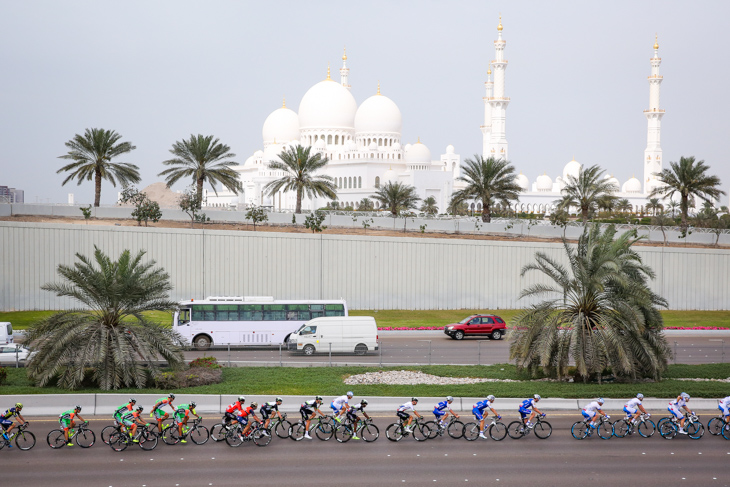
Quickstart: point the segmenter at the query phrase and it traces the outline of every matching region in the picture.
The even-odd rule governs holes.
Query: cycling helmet
[[[175,395],[171,393],[170,393],[168,397],[170,398],[168,399],[175,399]]]
[[[315,398],[316,401],[321,401],[323,400],[322,396],[317,395]]]
[[[193,409],[196,407],[196,403],[194,402],[190,402],[189,406],[192,410]]]
[[[346,395],[349,397],[353,397],[354,395],[352,391],[348,391]]]
[[[534,399],[539,400],[541,399],[541,396],[539,394],[535,394],[534,397]]]
[[[283,402],[283,399],[281,397],[277,397],[276,400],[276,402]]]
[[[16,409],[21,409],[23,408],[23,404],[21,403],[16,403],[15,406]]]
[[[76,405],[74,409],[76,411],[81,411],[81,409],[82,409],[80,405]]]
[[[365,406],[368,404],[368,401],[364,399],[362,401],[361,399],[361,403],[364,407]]]
[[[254,408],[254,409],[259,405],[255,402],[251,402],[250,405],[250,407]]]
[[[243,396],[239,396],[238,399],[238,401],[242,403],[245,402],[245,397]]]
[[[418,402],[418,398],[416,397],[412,397],[411,400],[411,402]]]
[[[690,399],[690,395],[687,393],[682,391],[681,396],[685,401]]]
[[[453,397],[451,396],[447,396],[446,399],[448,402],[452,402],[453,401]]]
[[[136,410],[141,413],[144,409],[142,406],[138,406]]]
[[[132,404],[136,404],[136,399],[134,398],[130,398],[129,401]]]
[[[487,397],[488,401],[492,402],[496,399],[494,395],[490,395]]]
[[[602,404],[606,401],[601,397],[599,397],[598,399],[597,397],[597,402],[600,404]]]
[[[641,400],[643,400],[644,396],[642,393],[638,393],[635,397]]]

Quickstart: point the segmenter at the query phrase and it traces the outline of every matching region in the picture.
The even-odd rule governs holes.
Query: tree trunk
[[[101,170],[97,168],[95,171],[95,199],[94,206],[99,208],[100,204],[100,198],[102,178],[101,174]]]
[[[196,193],[201,206],[202,206],[202,199],[203,181],[204,183],[203,178],[199,178],[196,182]]]
[[[681,194],[681,199],[681,224],[682,230],[686,232],[687,227],[688,209],[688,195]]]
[[[581,209],[582,215],[582,219],[584,226],[587,224],[588,218],[588,209],[589,208],[585,207]]]
[[[301,214],[302,193],[302,188],[298,186],[297,191],[297,196],[295,213],[297,214]]]
[[[489,204],[488,203],[483,205],[482,214],[482,219],[483,223],[490,223],[491,221],[491,209]]]

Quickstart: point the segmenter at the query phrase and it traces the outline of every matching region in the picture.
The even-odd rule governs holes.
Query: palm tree
[[[571,207],[579,208],[581,212],[583,224],[587,224],[589,211],[595,211],[600,201],[605,205],[606,200],[613,198],[613,193],[619,190],[609,179],[602,178],[604,172],[597,164],[586,169],[582,167],[577,178],[571,175],[567,177],[566,186],[560,191],[563,195],[561,199],[555,202],[558,207],[567,210]]]
[[[680,194],[681,228],[686,231],[690,197],[696,197],[706,201],[715,200],[726,193],[718,188],[721,184],[719,177],[706,174],[709,168],[704,161],[695,161],[694,156],[680,158],[679,162],[670,162],[670,169],[664,169],[656,176],[660,184],[648,194],[650,198],[657,196],[670,198],[676,193]]]
[[[379,188],[375,194],[371,195],[371,198],[381,203],[381,207],[386,208],[390,211],[392,216],[396,218],[401,211],[408,211],[416,208],[417,204],[420,199],[416,193],[416,189],[412,186],[397,182],[388,181]]]
[[[675,219],[675,214],[680,208],[680,203],[676,201],[670,201],[667,205],[668,209],[671,210],[671,217]]]
[[[58,272],[65,282],[44,284],[41,288],[60,296],[72,298],[81,303],[83,307],[60,312],[30,326],[26,339],[38,353],[30,360],[28,376],[42,387],[55,379],[59,387],[75,389],[81,386],[88,368],[92,369],[92,378],[100,388],[107,390],[123,387],[144,388],[155,370],[155,362],[161,357],[174,369],[184,365],[181,336],[168,326],[149,320],[143,313],[150,310],[169,311],[177,305],[168,298],[171,287],[168,274],[161,268],[154,268],[155,261],[141,262],[145,252],[141,250],[133,257],[129,250],[124,250],[117,261],[113,261],[96,246],[93,261],[87,257],[77,253],[78,262],[73,266],[59,265]]]
[[[95,184],[95,194],[94,207],[100,206],[101,183],[103,179],[108,179],[115,188],[117,178],[123,187],[141,181],[137,165],[129,163],[111,163],[112,159],[137,148],[129,142],[118,142],[121,135],[112,130],[92,128],[86,129],[83,136],[77,134],[64,145],[70,149],[68,153],[58,158],[75,161],[58,170],[57,173],[72,171],[70,175],[63,181],[62,186],[73,179],[78,179],[78,186],[85,180],[91,181],[93,177]]]
[[[517,200],[522,189],[515,181],[515,169],[509,162],[501,158],[497,160],[493,157],[485,158],[476,153],[473,159],[465,159],[462,169],[464,176],[460,176],[456,179],[467,184],[466,188],[455,192],[452,196],[452,202],[458,203],[473,199],[481,201],[483,206],[482,215],[482,222],[491,222],[491,206],[493,202],[499,202],[505,205],[509,205],[510,200]]]
[[[434,196],[429,196],[424,200],[420,208],[420,211],[424,212],[429,215],[433,215],[438,213],[438,208],[436,200]]]
[[[237,172],[230,167],[238,163],[229,159],[236,156],[227,145],[219,143],[219,139],[214,139],[214,135],[204,136],[200,134],[196,136],[191,134],[190,139],[175,142],[169,152],[176,157],[162,162],[163,164],[171,167],[161,172],[157,176],[166,176],[166,182],[168,189],[182,178],[192,177],[198,200],[203,201],[203,185],[207,180],[217,196],[215,183],[219,183],[235,194],[242,190]]]
[[[374,209],[374,203],[368,198],[364,198],[359,202],[358,207],[358,211],[373,211]]]
[[[279,156],[280,161],[272,161],[268,164],[269,169],[282,171],[286,174],[280,179],[269,182],[264,188],[271,196],[281,190],[285,192],[296,190],[296,206],[295,213],[300,214],[302,200],[305,193],[309,198],[325,196],[333,200],[337,197],[334,179],[326,175],[314,175],[317,171],[323,168],[330,160],[318,153],[311,155],[311,147],[298,146],[285,149]]]
[[[649,201],[646,206],[646,209],[652,211],[652,215],[656,217],[656,212],[662,208],[662,206],[658,198],[650,198]]]
[[[545,298],[523,312],[515,319],[513,342],[510,348],[510,356],[516,360],[519,367],[528,368],[533,372],[540,367],[550,376],[567,377],[569,364],[574,361],[578,374],[585,380],[595,373],[599,375],[609,366],[615,375],[635,379],[648,376],[658,381],[672,352],[662,333],[663,323],[658,307],[667,307],[667,302],[649,289],[648,280],[654,278],[654,272],[631,247],[639,239],[635,230],[618,236],[613,224],[602,233],[599,225],[595,224],[585,229],[576,247],[563,240],[568,266],[544,252],[537,252],[535,263],[525,265],[520,272],[522,276],[531,271],[540,271],[550,284],[535,284],[523,290],[520,297]]]
[[[632,206],[628,199],[627,198],[623,198],[616,201],[616,208],[622,213],[631,211]]]
[[[612,214],[617,202],[615,197],[606,195],[602,198],[600,198],[597,204],[599,209],[604,209],[610,214]]]

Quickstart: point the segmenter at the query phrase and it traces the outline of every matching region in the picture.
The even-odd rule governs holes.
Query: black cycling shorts
[[[300,408],[300,413],[303,419],[309,419],[314,412],[314,410],[312,409],[304,408]]]
[[[404,421],[407,420],[411,416],[407,413],[402,411],[397,411],[397,414],[400,419]]]

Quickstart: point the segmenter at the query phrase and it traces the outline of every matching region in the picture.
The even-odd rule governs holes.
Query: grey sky
[[[203,1],[1,1],[0,6],[0,184],[25,190],[26,202],[65,202],[67,193],[75,192],[77,202],[93,202],[93,183],[60,185],[65,176],[54,174],[63,163],[64,142],[91,127],[114,129],[138,148],[120,161],[140,165],[143,187],[157,181],[172,143],[194,133],[213,134],[231,147],[240,163],[262,146],[261,126],[267,115],[280,106],[283,94],[294,111],[308,88],[325,78],[328,60],[338,81],[343,45],[347,46],[351,89],[359,104],[375,92],[380,79],[382,93],[395,101],[403,115],[403,142],[414,142],[419,135],[436,160],[449,143],[465,158],[481,151],[482,98],[489,60],[493,59],[498,13],[502,12],[508,64],[506,94],[512,99],[507,112],[507,133],[511,162],[532,181],[543,172],[554,178],[574,155],[580,163],[600,165],[623,182],[634,174],[641,179],[647,124],[642,112],[649,104],[648,74],[654,35],[658,31],[663,77],[661,104],[666,111],[662,132],[665,167],[685,154],[705,160],[729,190],[727,93],[730,2],[613,1],[455,1],[283,2]],[[103,183],[102,204],[114,203],[118,189]]]

